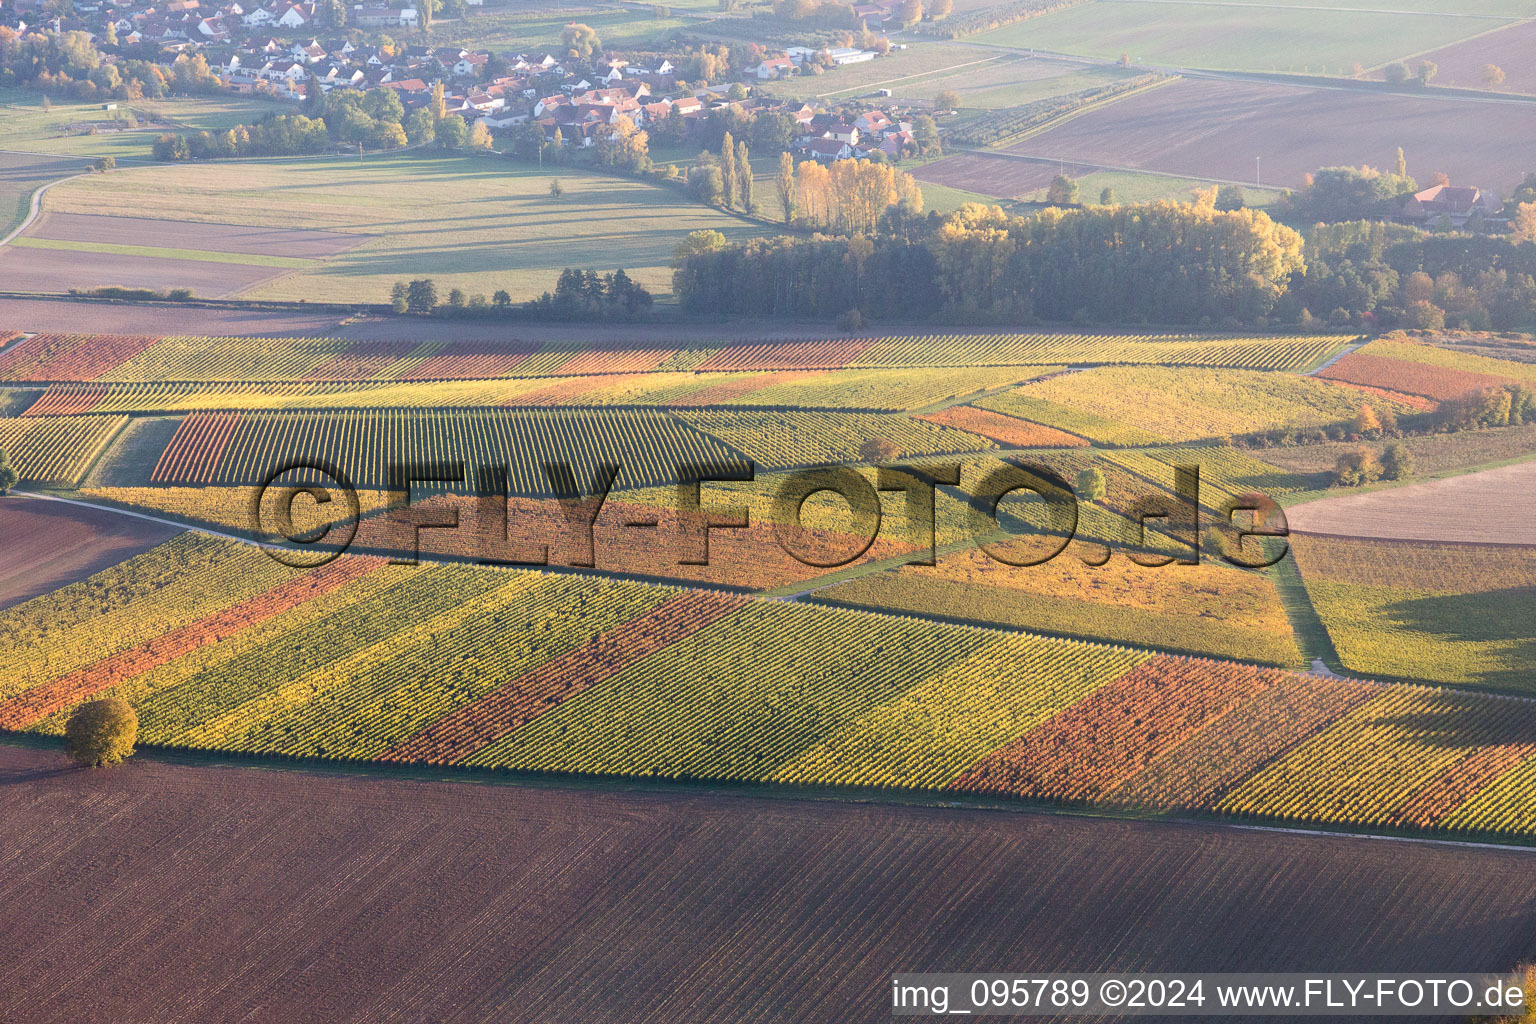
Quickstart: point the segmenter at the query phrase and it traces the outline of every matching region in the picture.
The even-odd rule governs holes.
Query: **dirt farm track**
[[[894,970],[1428,970],[1501,969],[1530,956],[1536,917],[1536,853],[1028,814],[747,798],[677,789],[631,792],[415,780],[164,762],[144,753],[116,770],[74,770],[55,752],[0,744],[0,808],[5,826],[0,883],[0,1019],[32,1022],[269,1021],[885,1021],[888,977]]]

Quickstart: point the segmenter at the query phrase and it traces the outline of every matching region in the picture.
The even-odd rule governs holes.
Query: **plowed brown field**
[[[648,793],[486,785],[163,763],[143,754],[115,770],[66,770],[58,753],[0,745],[0,812],[7,827],[0,901],[0,1019],[35,1021],[562,1021],[603,1022],[888,1021],[888,976],[900,969],[1315,971],[1501,970],[1531,955],[1536,923],[1536,874],[1530,853],[1025,814],[754,799],[670,788]]]
[[[1505,71],[1506,81],[1494,90],[1502,92],[1536,93],[1536,61],[1531,60],[1531,52],[1536,46],[1536,20],[1528,20],[1424,54],[1423,58],[1434,62],[1438,68],[1435,84],[1482,90],[1491,88],[1484,78],[1483,68],[1490,63]]]
[[[158,545],[181,531],[176,529],[112,512],[14,495],[0,498],[0,548],[6,555],[0,562],[0,608],[8,607],[84,578]]]
[[[1247,182],[1255,180],[1255,157],[1262,158],[1261,181],[1268,186],[1302,187],[1306,174],[1325,166],[1360,165],[1389,166],[1399,145],[1407,146],[1409,169],[1422,180],[1442,170],[1454,181],[1508,192],[1536,162],[1536,105],[1512,102],[1482,103],[1326,88],[1306,88],[1205,79],[1187,79],[1104,106],[1007,149],[1010,154]]]

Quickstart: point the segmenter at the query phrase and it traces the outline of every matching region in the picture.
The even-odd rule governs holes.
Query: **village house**
[[[763,59],[752,71],[760,80],[774,80],[794,74],[795,68],[794,62],[788,55]]]
[[[1436,225],[1446,217],[1453,228],[1460,229],[1475,217],[1486,221],[1501,217],[1503,202],[1499,196],[1476,187],[1442,184],[1423,190],[1403,200],[1398,217],[1408,223],[1431,226]]]
[[[289,29],[297,29],[310,25],[315,19],[314,7],[313,3],[289,4],[275,19],[274,24]]]

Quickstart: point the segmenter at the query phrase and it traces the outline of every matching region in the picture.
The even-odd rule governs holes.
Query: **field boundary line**
[[[1272,9],[1320,12],[1365,13],[1399,16],[1445,17],[1500,21],[1510,24],[1528,20],[1517,16],[1487,14],[1457,13],[1442,11],[1415,11],[1399,9],[1356,7],[1336,7],[1314,4],[1294,4],[1270,2],[1244,2],[1240,0],[1101,0],[1107,3],[1142,4],[1156,4],[1172,6],[1192,6],[1229,7],[1247,9]]]
[[[1486,850],[1490,849],[1528,854],[1536,853],[1536,848],[1511,844],[1406,836],[1398,836],[1365,832],[1351,832],[1269,825],[1246,824],[1226,821],[1218,823],[1234,829],[1329,838],[1359,839],[1470,848]],[[1206,823],[1204,819],[1166,819],[1192,825]]]
[[[99,242],[91,242],[41,237],[16,238],[13,243],[19,247],[54,251],[177,260],[181,261],[310,270],[326,261],[320,260],[249,253],[233,253],[216,250],[204,250]]]
[[[1180,74],[1170,74],[1123,92],[1114,93],[1057,115],[1042,123],[978,148],[997,149],[1004,146],[1019,144],[1047,131],[1060,127],[1078,117],[1095,112],[1122,100],[1138,96],[1180,80]]]
[[[827,97],[839,95],[861,89],[876,90],[882,87],[905,81],[937,75],[964,68],[999,60],[1008,55],[1004,53],[998,53],[986,58],[887,80],[855,86],[845,89],[815,94],[818,97]]]
[[[986,800],[941,790],[876,790],[845,786],[789,786],[781,784],[576,773],[530,773],[456,765],[402,764],[372,761],[294,757],[238,751],[203,749],[145,742],[138,745],[140,753],[165,764],[240,770],[295,772],[319,776],[394,779],[522,788],[706,794],[723,799],[896,806],[923,809],[1026,815],[1186,828],[1226,829],[1287,834],[1325,840],[1381,840],[1536,855],[1536,846],[1443,838],[1246,823],[1228,818],[1137,814],[1110,807],[1082,807],[1024,799]],[[62,750],[58,738],[25,732],[0,731],[0,744],[31,749]]]
[[[1367,68],[1367,73],[1378,71],[1392,64],[1403,63],[1447,49],[1453,46],[1460,45],[1482,39],[1499,32],[1535,21],[1536,17],[1525,17],[1507,21],[1506,23],[1466,37],[1413,53]],[[1495,93],[1490,90],[1480,94],[1490,96],[1500,96],[1505,94]]]
[[[1274,70],[1199,67],[1168,64],[1142,63],[1135,65],[1149,72],[1158,72],[1190,78],[1304,90],[1348,91],[1379,96],[1459,102],[1526,104],[1536,101],[1536,93],[1496,92],[1463,87],[1432,85],[1425,89],[1395,89],[1379,88],[1385,84],[1366,78],[1310,75]],[[1109,58],[1088,56],[1060,51],[1029,48],[969,39],[950,41],[954,44],[1057,61],[1099,67],[1116,67],[1118,62]],[[1527,23],[1535,18],[1522,18],[1424,51],[1391,60],[1366,70],[1373,71],[1392,63],[1403,62]],[[1243,3],[1235,6],[1247,7],[1252,5]]]
[[[1196,653],[1172,648],[1021,627],[960,617],[832,602],[810,598],[824,607],[835,607],[879,618],[948,623],[988,634],[1007,636],[1023,635],[1107,649],[1158,654],[1196,661],[1213,661],[1307,675],[1306,669],[1245,659]],[[707,582],[579,567],[552,566],[517,570],[638,580],[698,591],[744,593],[755,599],[799,602],[788,588],[813,583],[808,592],[826,588],[814,584],[825,576],[766,590]],[[135,511],[112,503],[87,501],[37,492],[12,489],[11,495],[108,511],[170,527],[269,550],[288,550],[281,546],[206,526]],[[1486,698],[1536,704],[1536,697],[1473,685],[1426,681],[1386,675],[1363,676],[1350,674],[1342,678],[1384,689],[1397,685],[1454,693],[1471,693]],[[855,567],[850,577],[901,568],[906,563],[890,564],[919,552],[909,552],[881,562]],[[418,554],[418,564],[474,564],[471,556],[446,558]],[[358,555],[399,553],[381,548],[364,548],[347,552]],[[956,546],[974,544],[974,539],[951,542]],[[384,515],[388,509],[380,509],[370,515]]]
[[[43,184],[32,193],[29,212],[15,229],[0,239],[0,247],[3,247],[19,236],[33,224],[40,214],[42,199],[46,192],[56,186],[89,175],[91,171],[84,171]]]
[[[1347,344],[1320,364],[1310,369],[1301,372],[1301,376],[1315,376],[1353,352],[1363,347],[1367,343],[1362,341]]]
[[[1197,181],[1218,184],[1232,184],[1251,189],[1267,190],[1278,193],[1282,190],[1280,186],[1255,185],[1252,181],[1211,177],[1106,164],[1058,156],[1030,155],[1015,153],[1005,150],[975,149],[962,152],[1042,164],[1069,164],[1101,171],[1153,176],[1186,181]]]

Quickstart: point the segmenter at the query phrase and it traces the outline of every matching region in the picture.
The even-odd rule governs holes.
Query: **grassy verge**
[[[174,248],[65,240],[22,236],[10,243],[25,248],[56,250],[153,258],[159,258],[308,270],[322,261],[301,258]]]

